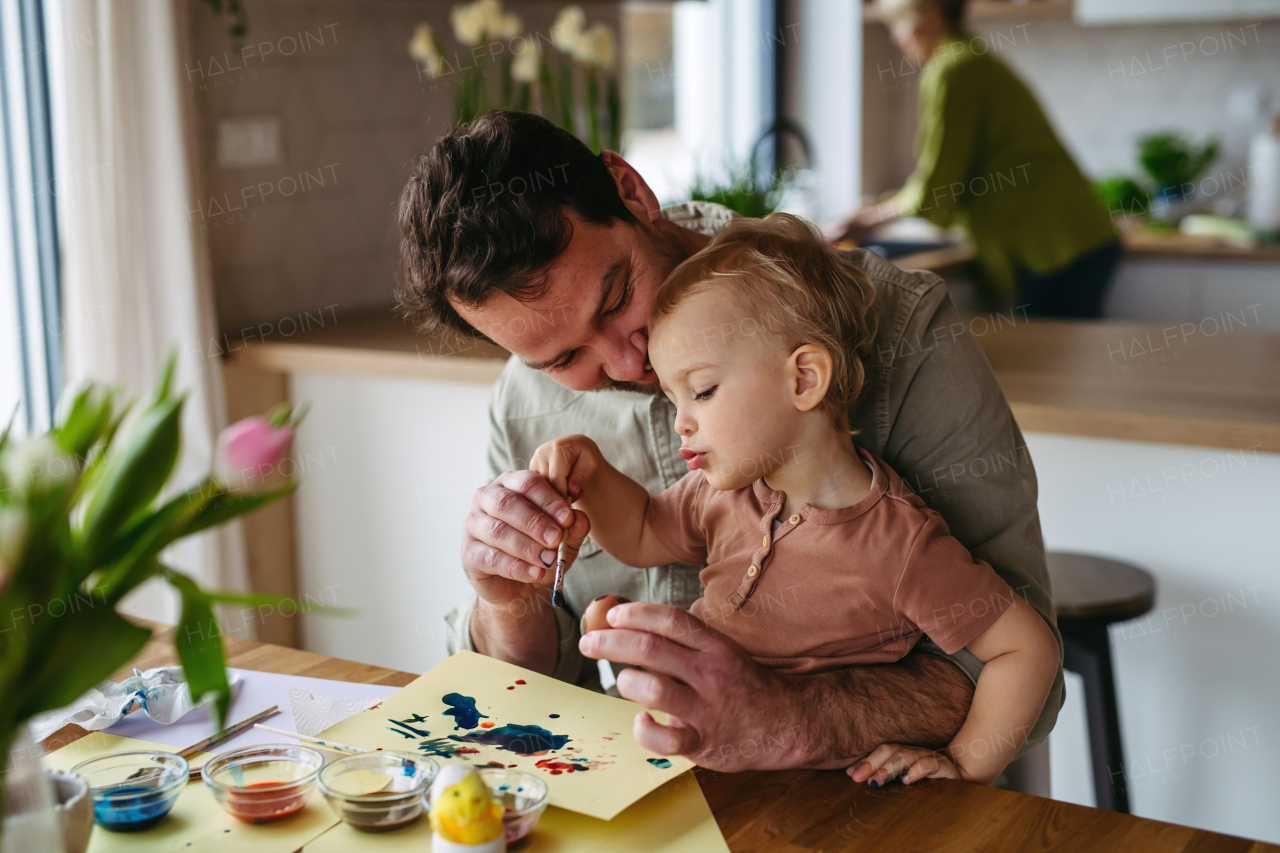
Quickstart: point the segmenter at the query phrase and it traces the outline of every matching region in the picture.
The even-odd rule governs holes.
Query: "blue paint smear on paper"
[[[415,735],[411,734],[400,729],[387,726],[389,727],[384,727],[389,731],[394,732],[398,734],[407,739],[414,739]]]
[[[426,722],[427,718],[423,717],[415,712],[409,719],[401,721],[407,723],[419,723]]]
[[[428,737],[431,733],[428,731],[414,728],[406,723],[392,719],[388,719],[388,722],[419,737]]]
[[[560,715],[558,714],[551,714],[550,713],[549,718],[556,719],[560,717]]]
[[[571,739],[566,735],[554,734],[537,725],[508,724],[500,727],[472,733],[464,736],[450,735],[451,740],[492,746],[526,756],[550,750],[557,750],[565,746]]]
[[[650,758],[646,760],[654,766],[661,769],[669,769],[672,765],[668,759],[663,758]]]
[[[458,693],[450,693],[442,696],[442,702],[449,706],[449,710],[444,711],[444,715],[455,717],[455,729],[475,729],[481,718],[489,719],[487,715],[479,713],[476,707],[476,700],[472,697],[464,696]]]
[[[445,738],[436,738],[422,741],[419,745],[418,749],[428,755],[449,758],[456,757],[456,751],[458,747],[452,742]]]

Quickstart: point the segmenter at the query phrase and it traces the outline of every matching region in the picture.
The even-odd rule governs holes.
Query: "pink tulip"
[[[218,466],[220,477],[231,490],[254,490],[281,478],[280,463],[287,453],[294,437],[294,428],[287,424],[273,428],[263,416],[251,416],[229,426],[219,435]]]

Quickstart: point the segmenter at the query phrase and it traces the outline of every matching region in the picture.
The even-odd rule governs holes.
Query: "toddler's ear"
[[[817,407],[825,397],[833,378],[833,361],[829,352],[823,347],[812,344],[805,344],[795,350],[789,359],[788,368],[791,374],[794,404],[799,411],[809,411]]]

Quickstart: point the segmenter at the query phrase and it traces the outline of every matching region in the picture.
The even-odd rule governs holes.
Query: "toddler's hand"
[[[873,787],[881,787],[894,778],[898,776],[903,784],[909,784],[924,778],[963,779],[960,769],[945,755],[925,748],[890,743],[881,745],[855,766],[847,768],[846,773],[856,782],[866,782]]]
[[[594,441],[583,435],[568,435],[545,443],[536,450],[528,468],[547,479],[559,493],[568,497],[571,502],[582,496],[587,483],[598,468],[601,457],[599,449]]]

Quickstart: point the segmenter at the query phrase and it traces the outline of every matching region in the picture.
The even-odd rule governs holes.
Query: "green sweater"
[[[987,52],[974,53],[972,36],[960,32],[936,51],[921,73],[918,103],[919,118],[915,144],[917,166],[896,199],[904,216],[922,216],[943,227],[961,225],[967,230],[989,285],[999,295],[1013,295],[1020,271],[1051,272],[1117,237],[1106,208],[1057,137],[1029,88],[1003,63]]]

